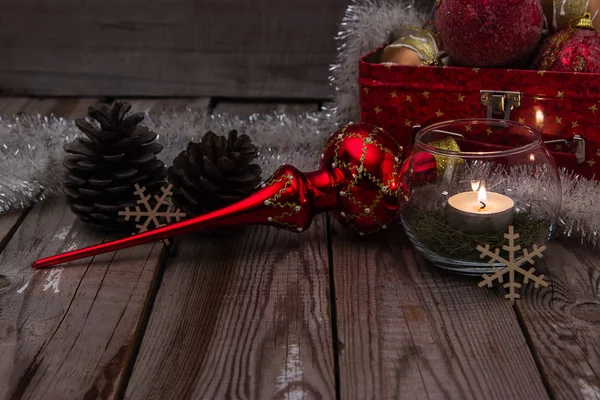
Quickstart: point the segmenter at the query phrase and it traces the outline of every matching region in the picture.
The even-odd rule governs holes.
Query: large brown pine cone
[[[238,137],[238,132],[234,130],[229,133],[228,137],[218,136],[210,131],[204,135],[200,143],[189,143],[186,150],[180,153],[174,161],[174,165],[169,168],[168,178],[173,187],[175,204],[186,212],[188,216],[197,216],[213,210],[222,208],[248,196],[254,191],[261,178],[262,170],[258,164],[250,164],[257,156],[257,149],[246,134]]]
[[[70,154],[65,157],[63,164],[69,170],[64,187],[71,209],[84,221],[92,225],[110,230],[131,230],[135,222],[127,222],[118,216],[118,212],[128,206],[136,205],[135,183],[147,188],[146,193],[152,193],[164,180],[167,171],[163,162],[157,159],[156,155],[163,147],[155,141],[157,134],[138,124],[144,119],[144,113],[137,113],[125,116],[132,106],[128,103],[116,101],[112,106],[104,104],[94,107],[89,107],[88,114],[97,124],[90,123],[84,119],[75,120],[77,126],[87,137],[80,137],[65,146],[65,150]]]

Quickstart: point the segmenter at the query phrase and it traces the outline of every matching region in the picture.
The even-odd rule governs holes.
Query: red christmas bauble
[[[319,169],[328,171],[336,182],[338,208],[333,213],[339,220],[361,234],[371,233],[388,227],[399,215],[399,190],[400,174],[403,158],[403,149],[390,135],[380,128],[364,124],[351,124],[334,133],[325,144]]]
[[[490,67],[525,62],[529,56],[536,48],[540,40],[544,23],[542,8],[539,0],[440,0],[435,13],[435,25],[444,49],[453,60],[460,64],[473,67]]]
[[[546,40],[540,51],[535,65],[537,69],[553,71],[570,72],[577,72],[600,73],[600,37],[599,32],[591,29],[575,28],[561,31],[553,35]]]

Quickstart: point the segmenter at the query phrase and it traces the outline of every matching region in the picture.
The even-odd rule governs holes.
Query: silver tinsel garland
[[[281,164],[288,163],[305,170],[315,167],[321,146],[329,134],[346,123],[360,120],[357,77],[359,58],[371,50],[398,37],[404,28],[421,24],[427,17],[416,10],[412,2],[376,0],[353,0],[347,9],[337,36],[338,54],[335,62],[330,68],[330,82],[333,89],[333,101],[320,112],[299,114],[280,113],[258,114],[243,118],[225,114],[208,115],[192,110],[181,113],[147,114],[146,125],[159,134],[159,141],[166,147],[160,155],[165,164],[170,165],[174,157],[191,141],[197,141],[208,130],[223,134],[230,129],[236,129],[251,136],[260,149],[260,162],[266,176]],[[64,145],[80,134],[73,121],[57,118],[32,115],[0,118],[0,214],[16,209],[26,207],[62,189]],[[597,183],[563,172],[561,176],[563,185],[563,210],[561,219],[567,235],[576,235],[595,243],[600,229],[600,214],[594,212],[596,200],[600,200],[600,187]]]

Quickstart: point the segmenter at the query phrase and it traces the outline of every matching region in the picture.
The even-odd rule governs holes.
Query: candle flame
[[[471,186],[473,191],[478,191],[478,190],[480,187],[480,181],[478,180],[472,180],[471,182]]]
[[[487,193],[485,187],[482,185],[479,190],[478,195],[478,202],[486,202],[487,200]]]

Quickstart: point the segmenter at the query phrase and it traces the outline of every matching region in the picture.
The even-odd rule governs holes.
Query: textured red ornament
[[[273,226],[299,232],[305,231],[316,214],[331,210],[343,222],[361,234],[371,233],[386,228],[399,216],[400,171],[402,163],[402,147],[382,129],[364,124],[347,125],[331,136],[324,146],[319,171],[304,174],[291,166],[284,165],[254,194],[239,202],[222,209],[148,232],[39,260],[33,264],[33,268],[42,268],[82,258],[193,232],[236,225],[260,224]]]
[[[541,37],[544,20],[540,0],[441,0],[435,12],[435,25],[442,42],[442,46],[451,58],[460,64],[475,67],[486,67],[517,63],[524,63],[537,46]]]
[[[600,73],[600,37],[599,32],[589,29],[574,28],[561,31],[553,35],[546,40],[539,54],[536,64],[537,69],[566,72],[583,72]]]

